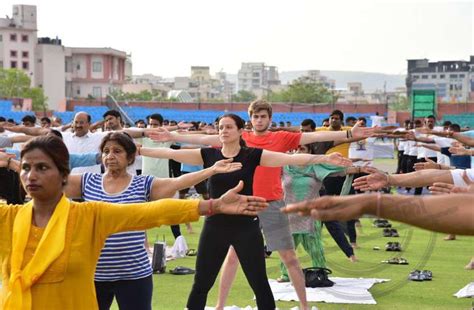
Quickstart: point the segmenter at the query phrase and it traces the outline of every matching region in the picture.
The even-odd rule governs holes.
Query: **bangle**
[[[438,165],[438,169],[441,170],[443,170],[441,164],[436,164]]]
[[[380,218],[380,213],[382,196],[380,192],[377,192],[376,205],[376,214],[377,218]]]
[[[349,130],[346,130],[346,137],[348,140],[349,136]]]
[[[138,147],[137,150],[138,155],[141,156],[141,147]]]
[[[388,173],[386,174],[387,182],[387,186],[390,186],[390,174]]]
[[[209,208],[207,214],[208,217],[212,216],[213,214],[214,216],[214,213],[212,209],[213,203],[213,199],[211,199],[213,198],[209,199]]]
[[[142,137],[145,137],[145,131],[143,130],[141,134]]]
[[[7,160],[7,164],[6,169],[9,170],[10,170],[10,167],[9,169],[11,161],[12,158],[10,156]]]

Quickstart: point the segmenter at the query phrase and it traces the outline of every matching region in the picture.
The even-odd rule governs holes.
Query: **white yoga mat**
[[[456,296],[458,298],[470,298],[474,297],[474,282],[471,282],[461,289],[456,293],[453,295]]]
[[[306,288],[307,300],[311,302],[341,303],[354,304],[376,304],[376,301],[368,290],[375,284],[391,281],[388,279],[364,278],[343,278],[335,277],[329,279],[336,283],[334,286],[326,288]],[[275,280],[269,280],[270,285],[274,295],[275,300],[286,301],[297,301],[297,296],[293,286],[289,283],[279,283]]]

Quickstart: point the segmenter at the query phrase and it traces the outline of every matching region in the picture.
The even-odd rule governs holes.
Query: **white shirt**
[[[442,137],[434,137],[435,143],[442,148],[445,147],[450,147],[452,142],[454,141],[454,139]],[[445,155],[440,152],[437,152],[437,163],[450,166],[450,161],[449,157]]]
[[[451,170],[451,172],[453,179],[453,183],[455,186],[462,187],[467,187],[468,185],[463,179],[463,175],[465,171],[467,175],[471,182],[474,182],[474,169],[465,169],[467,170],[459,169],[454,169],[456,170]]]
[[[63,140],[65,144],[68,149],[69,153],[75,153],[79,154],[93,152],[100,152],[99,148],[103,138],[108,132],[96,132],[92,133],[90,132],[83,136],[79,137],[71,132],[63,132]],[[94,166],[74,168],[71,172],[71,174],[81,174],[86,172],[97,173],[101,173],[100,165],[94,165]]]
[[[439,152],[423,147],[418,147],[418,151],[417,158],[420,159],[420,158],[423,159],[426,157],[430,158],[433,157],[437,157],[437,153]],[[416,137],[420,137],[429,138],[433,139],[433,136],[424,134],[416,134]]]
[[[367,160],[367,161],[363,162],[358,162],[354,163],[355,166],[364,165],[369,161],[370,166],[374,157],[374,146],[375,138],[368,138],[366,139],[355,142],[350,143],[349,154],[349,158],[354,159],[360,159]]]
[[[373,115],[375,116],[370,116],[370,117],[372,121],[372,127],[378,126],[382,126],[383,120],[384,122],[384,118],[385,117],[381,116]]]

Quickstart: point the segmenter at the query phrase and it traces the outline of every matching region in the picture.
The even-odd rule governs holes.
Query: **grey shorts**
[[[268,250],[273,251],[294,249],[294,244],[289,224],[288,216],[279,210],[285,206],[284,200],[269,201],[269,207],[267,208],[258,215],[263,231]]]

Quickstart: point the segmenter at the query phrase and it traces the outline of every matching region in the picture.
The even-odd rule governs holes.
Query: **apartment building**
[[[62,102],[70,98],[85,98],[89,97],[102,98],[115,88],[121,88],[127,79],[131,79],[131,58],[125,52],[116,50],[112,48],[73,48],[63,46],[60,38],[37,38],[37,13],[36,6],[28,5],[14,5],[12,18],[8,17],[0,19],[0,68],[13,68],[22,70],[31,78],[31,87],[42,87],[48,100],[49,109],[58,110]]]
[[[242,63],[241,68],[238,72],[238,84],[237,89],[238,91],[243,90],[255,92],[261,90],[267,90],[273,86],[276,86],[281,84],[278,73],[278,70],[276,66],[267,66],[262,62],[254,63]]]
[[[470,100],[474,100],[474,56],[470,56],[470,61],[445,61],[431,62],[427,59],[408,59],[408,72],[406,80],[407,94],[410,97],[413,90],[435,90],[438,102],[447,103],[459,103],[466,102]]]

